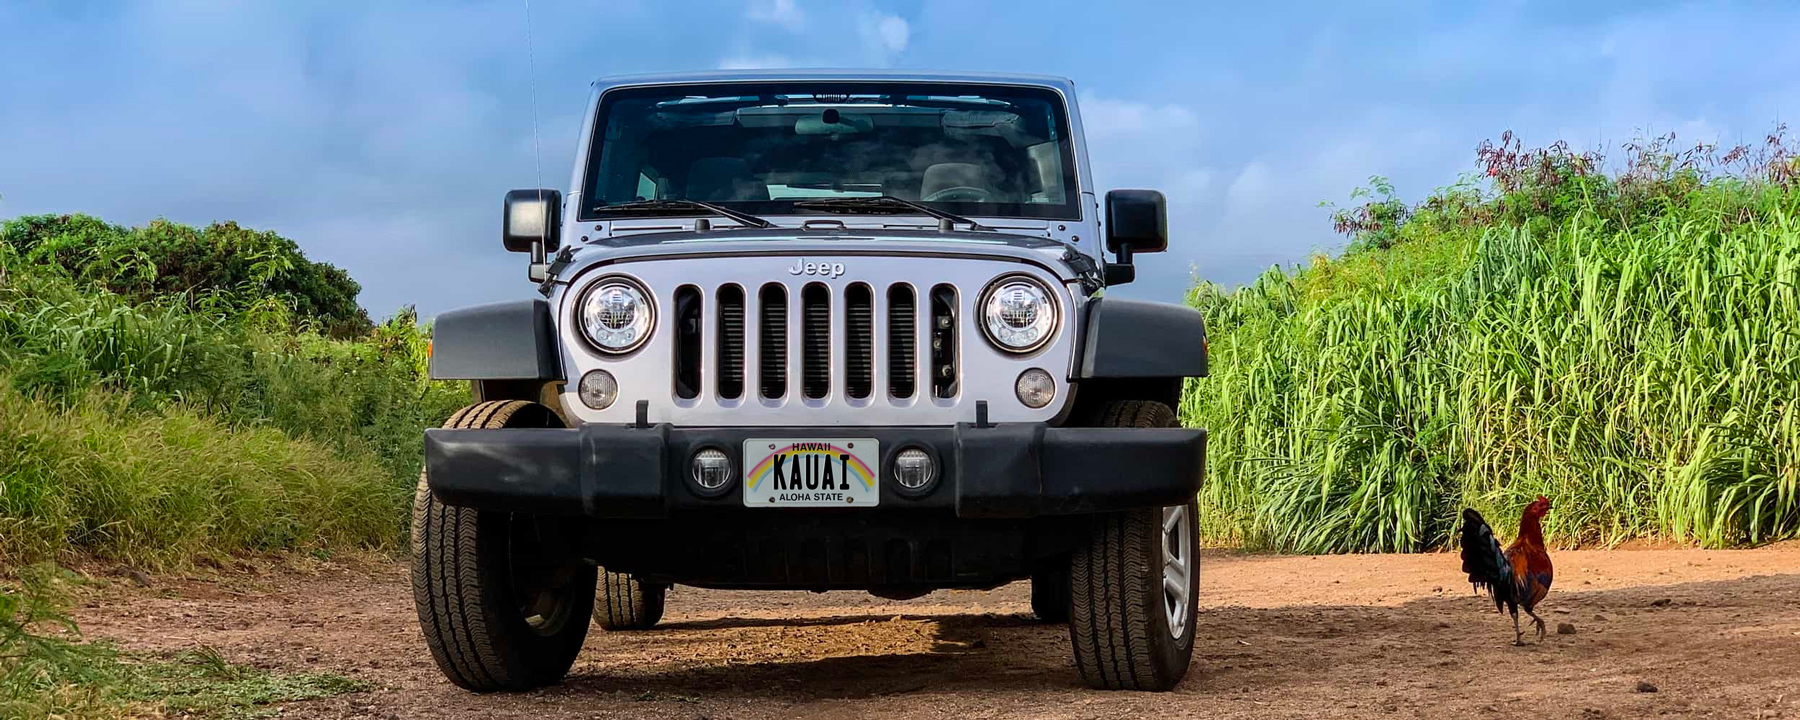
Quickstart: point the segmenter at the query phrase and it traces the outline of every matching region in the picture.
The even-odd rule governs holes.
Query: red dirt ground
[[[230,660],[285,670],[330,670],[374,683],[370,692],[284,706],[281,716],[308,718],[949,718],[1354,717],[1633,718],[1663,716],[1800,719],[1800,542],[1752,551],[1630,550],[1556,552],[1556,586],[1540,609],[1553,631],[1542,643],[1512,648],[1511,621],[1471,594],[1452,555],[1294,557],[1209,553],[1205,556],[1199,643],[1188,681],[1169,694],[1096,692],[1079,685],[1064,628],[1033,621],[1023,583],[988,592],[942,592],[902,603],[853,593],[748,593],[676,588],[660,628],[636,633],[591,632],[584,653],[564,685],[524,695],[471,695],[441,679],[418,634],[404,566],[371,562],[226,574],[220,579],[155,579],[147,589],[121,580],[91,597],[77,617],[88,636],[114,639],[131,649],[160,651],[211,645]],[[1559,622],[1574,625],[1574,634],[1555,634]]]

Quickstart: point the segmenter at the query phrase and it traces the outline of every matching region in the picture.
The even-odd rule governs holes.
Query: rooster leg
[[[1546,624],[1544,620],[1538,616],[1529,608],[1524,610],[1531,618],[1535,626],[1537,639],[1541,642],[1546,635]]]
[[[1517,606],[1511,607],[1511,614],[1515,629],[1515,646],[1523,646],[1524,644],[1522,639],[1524,634],[1520,626]]]

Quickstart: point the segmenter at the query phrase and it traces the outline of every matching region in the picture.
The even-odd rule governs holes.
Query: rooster
[[[1484,587],[1489,590],[1498,611],[1510,611],[1515,628],[1515,645],[1523,645],[1524,633],[1519,624],[1519,612],[1522,608],[1535,624],[1538,641],[1545,637],[1545,623],[1533,610],[1549,591],[1553,577],[1553,568],[1544,543],[1540,520],[1551,510],[1551,502],[1541,495],[1524,508],[1516,540],[1503,549],[1492,528],[1475,509],[1465,509],[1462,514],[1461,547],[1462,568],[1478,593]]]

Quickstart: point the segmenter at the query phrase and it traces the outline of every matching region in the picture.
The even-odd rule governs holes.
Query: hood
[[[569,279],[596,264],[666,257],[697,256],[795,255],[799,256],[924,255],[949,258],[1012,258],[1039,264],[1067,281],[1083,280],[1096,273],[1094,261],[1070,244],[1040,236],[1036,237],[1002,231],[953,231],[846,228],[804,229],[778,227],[763,229],[736,227],[699,232],[686,229],[663,232],[643,232],[591,239],[565,246],[558,254],[544,289]]]
[[[886,228],[868,228],[855,226],[798,228],[787,227],[757,228],[728,227],[698,233],[686,228],[672,231],[619,234],[588,241],[588,245],[619,248],[638,248],[663,245],[730,242],[869,243],[942,248],[947,245],[1004,246],[1032,249],[1061,248],[1069,245],[1044,236],[1041,228],[1010,228],[987,231],[958,230],[946,232],[924,227]]]

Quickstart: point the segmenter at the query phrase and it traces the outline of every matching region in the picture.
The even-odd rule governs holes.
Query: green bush
[[[1793,182],[1794,156],[1774,141],[1749,172],[1713,174],[1714,164],[1671,162],[1654,143],[1643,145],[1619,177],[1597,175],[1598,156],[1575,161],[1562,149],[1525,153],[1524,169],[1487,196],[1461,184],[1412,209],[1404,225],[1380,242],[1363,242],[1341,259],[1321,258],[1293,274],[1274,271],[1234,293],[1203,284],[1189,295],[1209,320],[1214,374],[1188,388],[1185,420],[1212,429],[1208,483],[1201,494],[1208,534],[1216,540],[1295,551],[1418,550],[1448,541],[1459,506],[1470,505],[1506,519],[1537,493],[1555,501],[1546,529],[1564,542],[1605,542],[1654,535],[1715,546],[1785,538],[1800,533],[1800,244],[1800,183]]]
[[[81,216],[24,218],[0,225],[0,452],[0,717],[263,716],[269,704],[357,691],[361,684],[330,674],[279,675],[229,664],[205,649],[173,658],[139,656],[80,641],[54,588],[61,571],[35,561],[77,554],[152,568],[247,552],[401,548],[405,544],[404,521],[419,462],[421,433],[467,400],[461,387],[426,380],[428,338],[410,309],[375,327],[353,304],[357,286],[335,268],[309,263],[287,240],[224,223],[199,231],[165,222],[130,231]]]
[[[409,309],[353,340],[330,339],[294,322],[283,300],[271,296],[258,305],[194,304],[185,296],[136,301],[0,246],[0,433],[0,485],[0,561],[24,561],[73,550],[144,562],[179,562],[197,553],[344,545],[389,545],[397,539],[407,495],[417,476],[424,427],[434,426],[468,400],[461,386],[426,380],[428,338]]]
[[[63,408],[0,389],[0,466],[8,469],[0,479],[0,563],[44,558],[69,549],[137,565],[154,566],[235,552],[348,547],[394,548],[403,544],[402,521],[411,486],[387,473],[373,454],[335,450],[270,428],[233,428],[182,407],[150,412],[133,408],[127,398],[94,391],[73,407]]]
[[[138,302],[182,299],[195,304],[239,313],[275,301],[301,320],[334,337],[354,337],[370,329],[369,317],[355,302],[361,287],[339,268],[307,259],[293,241],[271,232],[249,230],[231,222],[216,223],[202,229],[160,219],[140,228],[122,228],[83,214],[18,217],[0,224],[0,245],[6,245],[23,263],[57,268],[83,284],[101,287]]]

